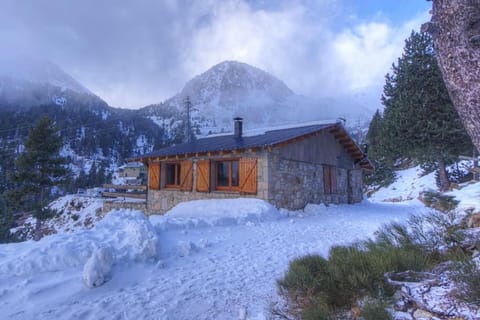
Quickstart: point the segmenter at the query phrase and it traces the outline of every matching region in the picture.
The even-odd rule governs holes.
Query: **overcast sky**
[[[224,60],[236,60],[248,63],[267,71],[282,80],[296,93],[314,97],[334,97],[344,95],[359,94],[380,97],[385,75],[402,51],[404,40],[413,29],[418,30],[421,24],[429,19],[430,2],[422,0],[233,0],[181,0],[0,0],[0,52],[29,54],[50,60],[57,64],[86,87],[113,106],[135,108],[165,100],[181,90],[186,81]]]

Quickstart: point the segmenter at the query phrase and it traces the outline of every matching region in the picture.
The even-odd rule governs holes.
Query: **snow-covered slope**
[[[435,176],[435,172],[427,173],[418,166],[410,168],[396,171],[396,181],[387,187],[382,187],[371,195],[367,200],[378,203],[396,203],[405,205],[420,204],[419,196],[425,191],[438,191]],[[480,182],[468,181],[468,182],[457,184],[453,190],[445,193],[447,195],[454,196],[459,203],[457,207],[458,211],[469,209],[476,211],[480,210]],[[467,168],[472,167],[472,163],[467,161],[463,161],[458,164],[463,170],[467,170]],[[450,170],[454,167],[453,165],[446,169]]]
[[[379,190],[372,194],[369,200],[375,202],[394,202],[405,203],[418,202],[418,197],[421,192],[427,190],[437,190],[435,179],[435,174],[434,172],[427,174],[418,166],[408,169],[396,171],[396,178],[395,182],[388,186],[379,189]]]
[[[61,106],[66,104],[69,99],[82,100],[98,100],[103,102],[100,98],[96,96],[58,66],[52,62],[32,57],[22,56],[0,56],[0,104],[6,106],[17,107],[28,107],[46,104],[54,103]]]
[[[43,84],[45,83],[62,88],[65,90],[67,89],[81,93],[87,93],[91,94],[92,93],[58,66],[52,62],[32,57],[20,56],[13,57],[3,56],[0,59],[0,76],[24,81],[32,83]]]

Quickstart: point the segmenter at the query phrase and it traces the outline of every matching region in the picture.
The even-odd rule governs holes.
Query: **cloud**
[[[428,20],[426,13],[400,25],[394,25],[385,20],[364,21],[345,13],[346,2],[330,0],[315,1],[307,0],[260,1],[248,0],[203,1],[187,0],[140,0],[136,1],[96,0],[75,1],[71,0],[5,0],[0,3],[0,51],[5,52],[20,51],[44,57],[58,64],[80,82],[114,106],[135,107],[162,101],[179,91],[187,80],[224,60],[239,60],[266,70],[281,79],[297,93],[319,97],[365,93],[379,97],[383,83],[383,77],[402,50],[404,40],[412,29],[417,29],[421,22]]]
[[[383,84],[382,80],[386,73],[390,71],[391,66],[401,54],[403,49],[404,41],[409,35],[412,30],[418,30],[422,22],[427,21],[428,17],[425,13],[399,26],[392,26],[385,22],[373,22],[361,23],[351,28],[346,29],[336,36],[332,44],[333,48],[335,65],[341,78],[347,80],[345,89],[348,91],[359,91],[376,85]]]
[[[314,3],[294,2],[271,11],[256,9],[241,1],[231,1],[227,4],[217,7],[211,23],[195,33],[192,42],[192,49],[184,67],[190,74],[198,74],[219,61],[232,59],[246,62],[266,70],[283,80],[297,93],[319,98],[330,97],[341,99],[349,103],[349,97],[367,99],[363,103],[369,105],[372,111],[380,107],[380,98],[386,73],[390,71],[391,64],[401,55],[404,41],[409,35],[412,29],[418,30],[421,23],[428,20],[428,14],[425,12],[399,25],[394,25],[378,13],[378,21],[363,21],[356,17],[341,17],[342,8],[329,1]]]

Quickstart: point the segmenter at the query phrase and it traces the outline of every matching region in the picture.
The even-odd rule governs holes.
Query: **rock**
[[[480,227],[480,213],[474,213],[469,217],[467,225],[470,228],[476,228]]]
[[[431,313],[427,311],[421,309],[417,309],[414,313],[413,315],[413,319],[418,320],[430,320],[434,319],[434,315]]]
[[[361,308],[360,310],[359,306],[353,306],[350,311],[351,317],[353,319],[359,319],[361,314]]]

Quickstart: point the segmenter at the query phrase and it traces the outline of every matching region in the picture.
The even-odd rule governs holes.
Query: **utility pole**
[[[192,104],[190,100],[189,96],[187,96],[184,101],[184,105],[186,112],[186,118],[185,135],[186,139],[184,140],[188,143],[191,142],[191,110]]]

